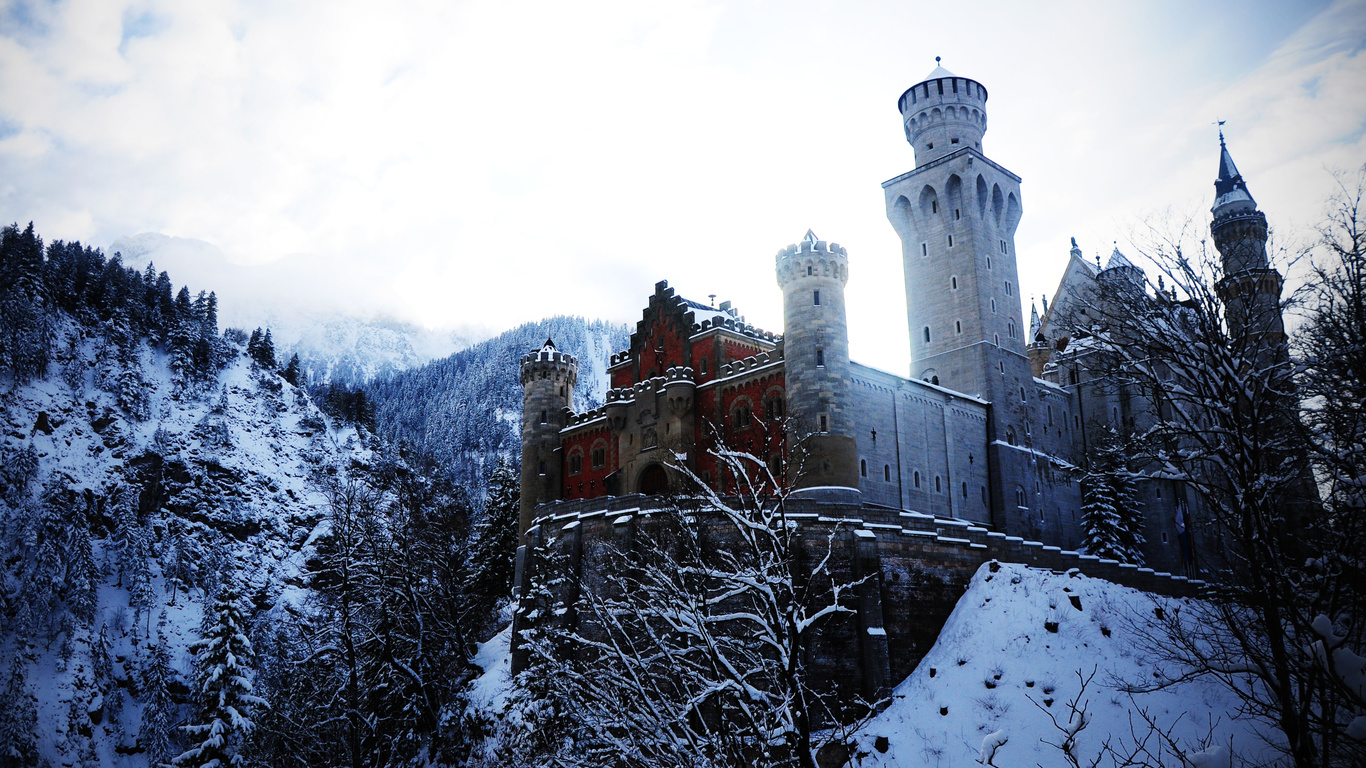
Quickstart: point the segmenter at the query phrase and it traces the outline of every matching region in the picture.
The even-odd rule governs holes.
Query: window
[[[962,334],[961,321],[956,320],[955,325],[956,333]]]
[[[1047,411],[1048,425],[1051,426],[1054,424],[1053,414],[1052,410],[1051,405],[1047,405]]]
[[[933,144],[932,142],[927,144],[927,149],[932,150],[933,148]]]
[[[952,138],[951,140],[951,144],[954,145],[959,144],[959,139],[957,138]]]
[[[1026,397],[1026,392],[1024,387],[1020,387],[1020,398],[1022,402],[1027,402]]]
[[[960,220],[961,218],[960,209],[954,209],[954,219],[956,220]]]
[[[860,476],[866,478],[867,476],[867,465],[866,460],[860,459]]]
[[[540,423],[544,424],[548,423],[548,410],[542,410],[540,417]]]
[[[961,486],[961,493],[963,498],[966,499],[967,497],[967,485],[964,481]]]
[[[956,276],[951,276],[951,290],[958,290],[958,281]]]
[[[546,474],[546,463],[543,461],[541,461],[538,468],[539,474],[543,476]]]
[[[931,384],[938,386],[940,383],[939,377],[936,375],[931,376]]]
[[[1004,362],[999,360],[998,365],[1001,373],[1003,374],[1005,373],[1004,368]],[[997,343],[999,346],[999,339],[997,336]]]
[[[921,484],[920,475],[918,471],[915,471],[913,477],[914,488],[920,488]]]
[[[999,246],[1000,252],[1004,253],[1008,253],[1007,241],[1003,239],[999,241]]]
[[[992,313],[996,313],[996,303],[994,299],[994,298],[990,300],[990,305]]]
[[[581,472],[582,462],[582,455],[576,451],[569,456],[568,465],[570,475],[576,475]]]
[[[890,472],[890,465],[884,465],[884,481],[889,482],[891,481]]]
[[[1012,446],[1016,445],[1016,434],[1013,426],[1008,426],[1006,432],[1006,436],[1008,444]]]
[[[1009,281],[1005,281],[1005,291],[1007,295],[1012,295],[1012,285]]]
[[[991,259],[990,257],[986,257],[986,265],[988,270],[992,269]]]
[[[1017,507],[1025,508],[1025,495],[1023,489],[1017,486],[1016,493],[1016,497]]]
[[[1161,534],[1161,538],[1163,543],[1168,543],[1168,533],[1164,530]]]
[[[820,306],[821,303],[820,298],[820,294],[819,290],[814,291],[814,306]]]
[[[999,338],[999,334],[993,334],[994,343],[997,347],[998,346],[1000,345]],[[1003,367],[1002,368],[1002,372],[1004,372]]]
[[[559,391],[559,395],[562,397],[566,396],[566,387],[562,384]]]
[[[931,338],[930,335],[930,328],[927,326],[923,328],[923,335],[925,343],[930,343]]]
[[[941,476],[935,476],[935,486],[936,492],[942,492],[941,480]]]
[[[988,501],[987,490],[985,486],[981,486],[981,497],[983,505],[987,505]]]
[[[771,420],[781,419],[784,414],[784,403],[783,399],[780,395],[774,394],[767,399],[764,406],[766,419]]]
[[[932,213],[937,213],[937,200],[932,200]]]
[[[703,357],[700,362],[700,373],[704,375],[708,373],[708,358]]]
[[[816,365],[819,367],[824,367],[825,361],[823,349],[818,348],[816,351]]]
[[[733,425],[738,429],[746,429],[751,425],[752,417],[752,412],[749,404],[745,403],[736,407],[733,413]]]
[[[1160,486],[1155,489],[1156,491],[1156,498],[1160,499],[1162,498],[1162,494]]]
[[[1016,337],[1015,327],[1012,320],[1008,324],[1008,334],[1011,339]]]
[[[922,242],[921,246],[922,248],[922,257],[926,257],[928,255],[927,252],[927,243]]]
[[[813,273],[813,267],[812,265],[808,265],[807,270],[807,275],[812,277]]]
[[[953,240],[953,235],[949,234],[947,242],[948,242],[948,247],[952,248],[954,243]]]
[[[1074,420],[1073,418],[1075,428],[1079,429],[1079,416],[1074,416]]]
[[[823,432],[827,432],[829,429],[828,416],[825,414],[820,414],[818,419],[819,427],[819,431]]]
[[[592,467],[598,469],[605,467],[606,463],[606,451],[605,447],[600,446],[594,448],[591,455]]]

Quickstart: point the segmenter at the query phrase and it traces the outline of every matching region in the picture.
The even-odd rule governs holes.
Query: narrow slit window
[[[860,459],[860,471],[861,477],[867,478],[867,465],[866,460]]]
[[[889,482],[891,481],[890,472],[890,465],[884,465],[884,481]]]
[[[819,367],[824,367],[825,363],[824,350],[818,348],[816,351],[816,365]]]
[[[926,257],[928,255],[927,250],[927,243],[923,243],[921,244],[922,252],[922,257]]]
[[[931,337],[930,330],[931,329],[927,326],[923,328],[923,337],[925,343],[930,343]]]
[[[954,242],[953,239],[953,235],[949,234],[951,235],[948,235],[948,245],[950,248],[953,247]]]
[[[961,321],[957,320],[955,322],[956,333],[961,334],[962,332]]]

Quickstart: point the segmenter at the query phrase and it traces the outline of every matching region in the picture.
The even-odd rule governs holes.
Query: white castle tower
[[[901,95],[898,104],[907,137],[914,150],[916,168],[884,183],[888,218],[902,240],[912,364],[911,376],[987,400],[992,404],[988,434],[993,472],[992,509],[998,516],[1014,505],[1015,494],[1002,488],[1002,478],[1031,476],[1032,458],[1028,452],[1028,399],[1034,389],[1018,282],[1014,234],[1021,217],[1020,177],[985,156],[982,149],[988,92],[981,84],[937,66],[928,76]],[[1000,531],[1010,528],[1008,517],[996,521]]]

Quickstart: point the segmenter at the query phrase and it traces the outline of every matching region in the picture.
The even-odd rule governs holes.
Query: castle
[[[754,328],[728,302],[716,307],[679,297],[664,281],[657,284],[627,349],[609,360],[610,389],[602,406],[582,414],[571,410],[577,360],[547,344],[522,358],[519,371],[524,389],[521,529],[524,537],[540,518],[562,513],[568,501],[578,510],[608,506],[604,497],[659,494],[680,487],[679,467],[723,492],[733,480],[720,474],[708,450],[723,444],[765,458],[790,484],[793,499],[923,515],[1056,550],[1075,550],[1082,545],[1080,468],[1101,431],[1143,429],[1152,412],[1140,395],[1101,385],[1084,366],[1090,343],[1087,316],[1107,283],[1144,285],[1145,276],[1116,249],[1105,266],[1087,261],[1076,244],[1053,300],[1024,323],[1013,237],[1023,212],[1019,177],[984,154],[988,92],[982,84],[938,67],[899,97],[898,105],[916,167],[883,183],[887,216],[902,242],[912,374],[905,379],[850,360],[844,290],[851,264],[846,249],[812,234],[776,253],[776,277],[785,299],[782,335]],[[1278,301],[1281,276],[1266,263],[1266,226],[1221,137],[1212,234],[1223,259],[1229,300]],[[1191,574],[1200,543],[1182,534],[1198,529],[1197,499],[1178,481],[1150,480],[1139,484],[1147,567]]]

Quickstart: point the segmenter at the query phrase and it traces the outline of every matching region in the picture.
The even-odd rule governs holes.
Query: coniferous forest
[[[362,388],[337,384],[304,391],[297,356],[279,361],[269,329],[218,329],[216,294],[175,284],[166,272],[132,266],[80,243],[44,242],[33,227],[12,225],[0,231],[0,380],[5,438],[0,450],[0,765],[73,765],[404,765],[431,759],[457,765],[477,735],[462,716],[476,648],[503,625],[511,583],[518,508],[516,418],[521,413],[515,359],[551,335],[570,352],[601,358],[624,341],[624,329],[567,317],[525,326],[427,369]]]

